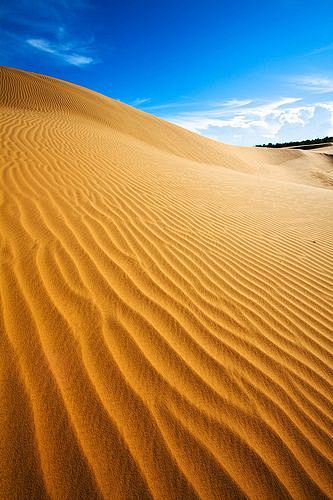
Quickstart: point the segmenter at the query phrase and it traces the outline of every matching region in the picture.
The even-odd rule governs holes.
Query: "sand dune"
[[[275,498],[316,499],[333,497],[333,314],[333,166],[330,156],[306,151],[239,148],[211,141],[81,87],[40,75],[4,68],[0,72],[1,126],[1,270],[0,497],[6,499],[90,499]]]
[[[315,150],[312,151],[317,152],[323,154],[328,154],[332,155],[333,153],[333,145],[331,144],[324,147],[319,148]]]

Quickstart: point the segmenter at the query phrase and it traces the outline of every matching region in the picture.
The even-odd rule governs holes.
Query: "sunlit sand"
[[[4,68],[0,72],[1,203],[0,212],[1,253],[0,458],[0,497],[6,499],[36,498],[71,499],[182,499],[195,498],[312,499],[333,498],[333,361],[333,181],[331,156],[315,152],[289,149],[273,150],[229,146],[207,139],[84,88],[40,75]]]

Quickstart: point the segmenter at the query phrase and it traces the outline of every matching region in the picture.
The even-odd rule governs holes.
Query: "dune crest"
[[[209,140],[81,87],[44,76],[6,68],[0,68],[1,207],[0,212],[1,256],[0,293],[1,300],[0,415],[0,498],[12,498],[141,498],[173,499],[284,498],[309,499],[333,498],[333,312],[333,168],[330,156],[306,151],[239,148]]]

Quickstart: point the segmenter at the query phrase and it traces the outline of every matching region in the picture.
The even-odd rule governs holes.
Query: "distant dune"
[[[0,221],[1,246],[0,427],[0,496],[4,499],[191,499],[278,499],[283,498],[308,499],[333,498],[333,165],[331,157],[306,150],[241,148],[217,143],[81,87],[44,76],[1,67],[0,78],[1,198]]]
[[[331,144],[316,150],[316,152],[324,154],[328,154],[333,155],[333,145],[331,142]]]

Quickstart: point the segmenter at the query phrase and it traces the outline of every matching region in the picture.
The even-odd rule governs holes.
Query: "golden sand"
[[[4,499],[145,499],[227,499],[231,498],[276,499],[316,499],[333,497],[333,334],[333,164],[330,156],[302,150],[272,150],[227,146],[197,135],[81,87],[36,74],[1,67],[0,78],[1,251],[0,422],[0,496]]]

